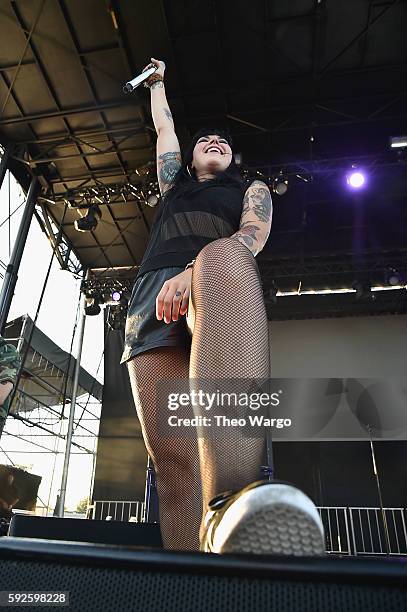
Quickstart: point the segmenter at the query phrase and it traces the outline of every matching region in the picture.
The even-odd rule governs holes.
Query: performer
[[[302,530],[308,520],[312,535],[304,553],[321,552],[321,527],[315,506],[303,493],[287,485],[258,486],[265,439],[245,436],[239,429],[220,431],[217,436],[205,436],[200,430],[198,438],[159,436],[157,423],[168,407],[157,405],[156,384],[159,379],[214,379],[264,379],[270,376],[270,362],[267,318],[258,269],[255,257],[263,248],[271,231],[272,205],[270,191],[265,183],[255,180],[248,187],[243,181],[233,158],[232,139],[227,131],[213,127],[204,128],[194,135],[182,159],[179,144],[164,88],[165,63],[152,58],[152,62],[158,69],[146,82],[151,92],[151,109],[157,136],[157,174],[162,198],[129,305],[122,363],[127,362],[136,407],[147,449],[155,467],[160,509],[160,524],[165,548],[198,550],[210,550],[220,552],[234,549],[251,550],[253,545],[245,541],[243,530],[236,539],[220,529],[223,534],[215,545],[215,532],[224,518],[231,526],[230,512],[240,500],[250,498],[251,509],[258,508],[250,517],[239,510],[242,525],[245,518],[256,521],[256,532],[261,540],[263,527],[258,520],[259,505],[282,509],[281,522],[291,510]],[[249,486],[243,495],[223,496],[207,515],[210,500],[227,490],[235,490]],[[297,494],[306,510],[292,501]],[[188,310],[189,327],[185,317]]]

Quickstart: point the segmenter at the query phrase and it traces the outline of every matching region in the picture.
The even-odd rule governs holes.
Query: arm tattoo
[[[167,152],[159,155],[158,160],[159,171],[158,176],[162,193],[170,186],[174,179],[177,173],[181,166],[181,156],[180,152],[174,151],[176,152]]]
[[[233,236],[248,248],[255,257],[261,251],[268,237],[271,220],[272,208],[271,195],[267,186],[262,181],[254,181],[245,194],[243,203],[240,228]],[[257,220],[260,224],[255,224]]]
[[[166,116],[171,122],[173,122],[173,118],[172,114],[168,108],[165,108],[163,109]]]
[[[271,197],[269,189],[260,181],[254,181],[249,191],[245,193],[243,211],[246,211],[250,208],[261,222],[267,222],[270,220],[271,212]]]
[[[237,239],[248,247],[252,252],[255,256],[257,254],[258,250],[255,244],[257,241],[256,232],[260,230],[258,226],[247,223],[242,225],[238,231],[232,236]]]

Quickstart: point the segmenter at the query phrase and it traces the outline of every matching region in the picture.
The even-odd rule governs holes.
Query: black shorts
[[[191,344],[191,336],[186,321],[186,317],[182,316],[176,321],[172,321],[168,324],[156,319],[156,298],[161,289],[164,282],[182,272],[185,268],[177,267],[170,267],[148,272],[137,278],[133,288],[128,308],[126,323],[124,349],[121,360],[122,364],[136,355],[150,349],[165,346],[178,346],[190,348]]]

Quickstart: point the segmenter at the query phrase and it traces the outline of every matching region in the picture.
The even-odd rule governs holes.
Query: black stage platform
[[[70,611],[135,610],[149,611],[180,610],[206,611],[211,610],[234,610],[254,612],[258,610],[299,611],[334,610],[350,612],[373,611],[403,611],[407,609],[407,562],[403,559],[375,560],[357,559],[276,557],[247,555],[223,555],[161,551],[138,548],[5,537],[0,540],[0,557],[2,561],[2,570],[0,574],[0,590],[29,591],[69,591],[69,607]]]

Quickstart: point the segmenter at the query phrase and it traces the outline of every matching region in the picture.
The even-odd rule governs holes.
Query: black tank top
[[[207,180],[204,185],[200,184],[197,190],[183,194],[170,193],[160,201],[159,208],[151,232],[149,241],[139,270],[138,277],[148,271],[175,266],[185,267],[187,263],[194,259],[202,248],[209,243],[217,239],[230,236],[239,229],[244,194],[247,188],[248,184],[220,184],[215,180]]]

